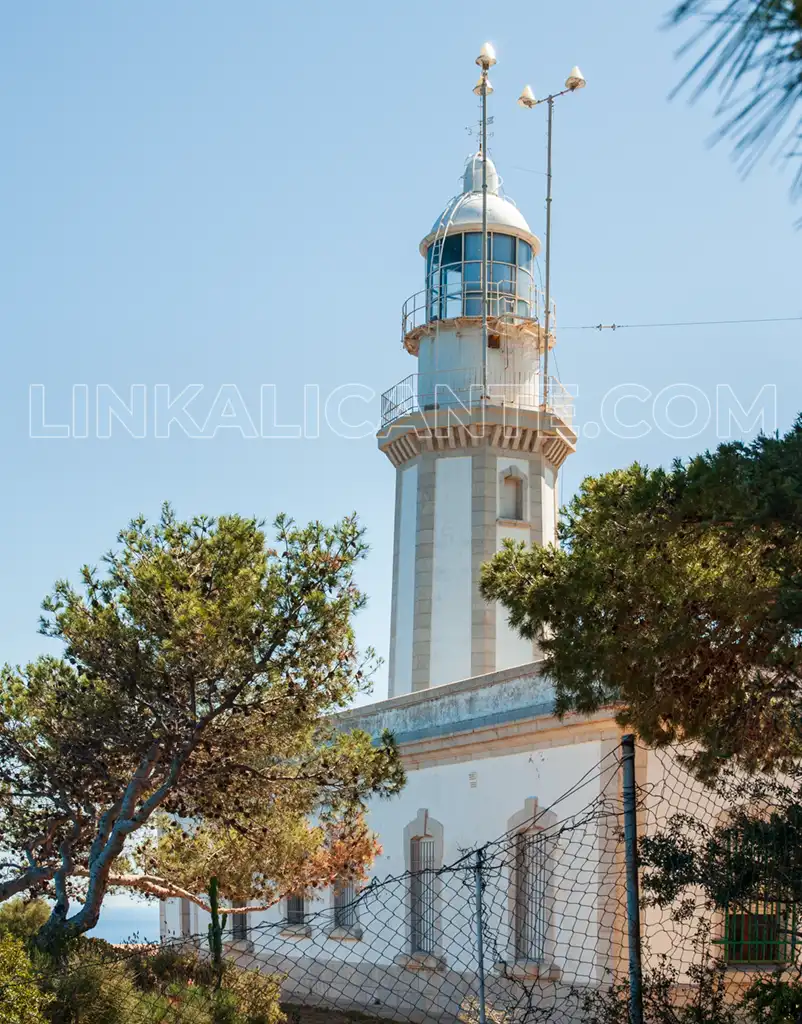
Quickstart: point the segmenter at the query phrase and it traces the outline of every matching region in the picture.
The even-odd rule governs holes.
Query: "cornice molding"
[[[558,428],[543,431],[537,427],[519,426],[514,427],[499,423],[482,425],[474,424],[465,425],[461,424],[431,429],[411,425],[402,432],[394,430],[392,436],[380,441],[379,446],[396,469],[424,453],[472,450],[485,445],[501,450],[526,454],[540,454],[556,470],[575,449],[575,438],[572,432],[564,432]]]

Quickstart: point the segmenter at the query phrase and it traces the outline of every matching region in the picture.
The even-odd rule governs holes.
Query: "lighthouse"
[[[519,208],[503,193],[500,176],[486,152],[478,151],[466,161],[460,193],[450,200],[421,242],[424,284],[402,307],[402,344],[416,364],[408,376],[383,394],[378,445],[396,469],[396,484],[389,687],[391,697],[532,662],[537,656],[532,644],[513,631],[501,606],[487,603],[479,593],[480,568],[508,539],[545,545],[557,542],[558,470],[575,446],[570,398],[557,380],[542,378],[544,347],[554,345],[555,310],[550,309],[547,338],[544,299],[536,280],[536,261],[541,245]]]

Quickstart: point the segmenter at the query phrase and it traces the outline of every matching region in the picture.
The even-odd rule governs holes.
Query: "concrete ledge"
[[[499,977],[510,980],[526,980],[559,981],[561,976],[561,971],[556,965],[543,963],[536,961],[522,961],[506,962],[498,962],[493,965],[493,971]]]
[[[419,952],[410,954],[402,954],[395,959],[395,964],[407,970],[429,972],[436,972],[445,970],[446,966],[446,960],[444,956],[435,954],[428,954]]]
[[[362,928],[357,925],[347,927],[335,927],[327,936],[328,939],[333,941],[348,942],[357,942],[361,940],[363,936]]]
[[[306,939],[311,938],[312,934],[311,926],[307,924],[285,924],[279,933],[282,938]]]
[[[246,953],[250,954],[254,952],[254,942],[248,939],[237,939],[223,944],[223,949],[224,953],[230,953],[235,954]]]

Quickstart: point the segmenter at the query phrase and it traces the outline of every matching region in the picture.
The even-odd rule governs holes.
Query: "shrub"
[[[44,900],[27,900],[17,897],[0,904],[0,936],[7,935],[12,935],[25,943],[37,933],[50,916],[50,908]]]
[[[23,944],[20,939],[11,934],[0,935],[0,1002],[3,1024],[45,1024],[44,1011],[49,1000],[41,991],[37,983],[36,974]]]
[[[64,961],[40,960],[40,975],[53,1000],[47,1020],[51,1024],[283,1024],[284,1016],[279,1007],[280,981],[276,978],[240,969],[225,961],[219,975],[209,960],[195,952],[167,946],[130,950],[117,949],[101,941],[83,939],[75,944]]]

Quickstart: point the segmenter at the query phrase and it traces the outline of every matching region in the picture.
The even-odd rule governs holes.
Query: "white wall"
[[[529,460],[500,457],[496,461],[496,493],[497,515],[501,508],[501,491],[503,474],[510,468],[514,468],[523,481],[523,518],[526,522],[518,527],[507,524],[497,524],[496,537],[496,549],[501,550],[503,539],[510,539],[528,544],[530,540],[529,523],[533,510],[539,507],[537,502],[533,500],[529,475]],[[496,648],[495,669],[500,670],[532,662],[534,655],[533,643],[523,638],[508,624],[508,613],[501,603],[496,602]]]
[[[472,624],[471,619],[472,586],[471,569],[472,460],[470,456],[437,458],[435,469],[435,503],[430,672],[430,687],[469,677],[471,673]]]
[[[390,684],[390,696],[411,692],[413,632],[415,592],[415,557],[417,518],[418,466],[412,465],[401,470],[401,492],[399,522],[397,587],[394,630],[394,674]]]
[[[530,663],[535,656],[532,642],[524,638],[509,625],[507,609],[500,602],[496,602],[496,646],[495,669],[500,670]],[[508,539],[529,544],[530,536],[528,526],[516,528],[512,526],[498,524],[496,548],[501,549],[503,540]]]
[[[541,508],[543,535],[543,545],[556,543],[556,505],[557,501],[556,486],[556,471],[550,466],[545,464],[541,484],[542,489]]]

